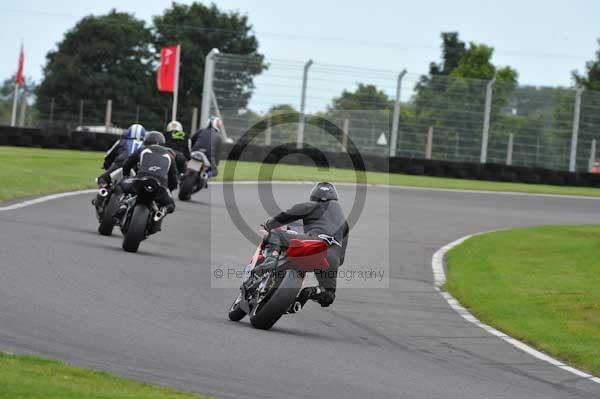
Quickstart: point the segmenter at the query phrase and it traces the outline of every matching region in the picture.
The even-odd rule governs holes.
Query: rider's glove
[[[262,226],[264,227],[264,229],[268,231],[272,229],[274,227],[272,227],[275,223],[274,219],[273,219],[269,217],[269,218],[266,219]]]

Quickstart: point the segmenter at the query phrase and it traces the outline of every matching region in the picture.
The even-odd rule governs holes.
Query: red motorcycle
[[[266,270],[259,268],[265,257],[263,252],[267,243],[263,239],[258,246],[244,272],[243,282],[238,295],[229,310],[229,318],[233,321],[238,321],[249,315],[252,326],[259,329],[269,330],[284,314],[296,313],[300,311],[306,299],[299,298],[304,278],[307,272],[323,271],[329,268],[327,257],[328,244],[320,239],[310,240],[291,239],[288,248],[282,249],[277,264],[273,268]],[[281,230],[288,227],[280,227]]]

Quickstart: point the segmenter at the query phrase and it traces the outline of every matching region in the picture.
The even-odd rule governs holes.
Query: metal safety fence
[[[600,135],[600,92],[567,88],[525,86],[508,83],[444,76],[427,76],[404,71],[391,71],[324,64],[317,62],[268,59],[219,53],[215,49],[206,58],[202,103],[180,107],[177,114],[187,130],[197,130],[209,116],[220,116],[224,122],[226,135],[235,141],[259,121],[267,119],[269,128],[254,143],[270,146],[293,143],[300,147],[310,145],[330,152],[345,151],[348,139],[364,154],[458,162],[471,162],[540,167],[556,170],[590,171],[598,158],[596,142]],[[136,103],[125,96],[113,99],[95,99],[90,92],[90,99],[36,98],[35,107],[28,109],[28,101],[20,101],[19,126],[120,133],[129,124],[138,121],[153,129],[164,129],[172,112],[168,107]],[[341,140],[324,133],[313,116],[333,122],[344,133]],[[280,123],[281,115],[298,113],[297,123]],[[8,124],[5,114],[0,114],[0,124]]]

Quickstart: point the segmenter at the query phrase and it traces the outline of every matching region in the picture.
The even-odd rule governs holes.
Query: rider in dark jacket
[[[298,204],[286,211],[282,212],[265,222],[265,229],[268,233],[267,239],[266,258],[261,267],[268,267],[276,264],[280,250],[287,247],[290,239],[321,239],[329,245],[327,256],[330,266],[328,270],[315,272],[320,287],[305,288],[300,296],[304,294],[305,300],[310,299],[316,300],[324,307],[329,306],[335,300],[337,271],[339,266],[343,264],[348,240],[349,228],[338,200],[337,191],[332,183],[322,182],[316,184],[310,195],[310,201]],[[280,226],[286,225],[299,219],[303,220],[304,234],[281,230],[272,230]]]
[[[152,131],[147,133],[144,140],[144,146],[132,154],[123,164],[123,176],[126,177],[120,184],[124,193],[134,193],[135,190],[134,179],[144,177],[151,177],[157,180],[160,184],[161,188],[155,199],[157,206],[164,208],[167,213],[172,213],[175,209],[175,204],[170,191],[177,188],[177,172],[173,155],[170,150],[164,147],[165,141],[163,134],[159,132]],[[119,220],[123,215],[127,208],[126,204],[121,204],[120,209],[115,213],[115,218]],[[132,169],[136,169],[136,177],[128,177]],[[110,182],[110,173],[104,173],[103,178]]]
[[[107,173],[109,174],[121,167],[128,158],[131,155],[138,149],[142,147],[146,132],[143,126],[139,124],[133,124],[128,129],[127,133],[114,143],[112,147],[108,150],[105,156],[103,166],[105,173],[97,178],[98,186],[104,186],[108,184],[109,180],[104,179],[103,176]]]
[[[206,155],[211,164],[211,166],[208,172],[210,177],[218,176],[218,166],[220,158],[221,145],[223,140],[223,137],[220,131],[223,122],[218,118],[212,118],[206,128],[199,129],[192,138],[192,151],[203,151]]]

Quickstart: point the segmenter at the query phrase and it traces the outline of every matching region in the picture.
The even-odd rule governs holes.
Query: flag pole
[[[19,85],[15,82],[15,88],[13,102],[12,110],[11,123],[10,127],[14,127],[16,123],[17,104],[17,100],[18,92]]]
[[[23,50],[23,40],[21,40],[21,47],[19,55],[18,69],[15,78],[15,87],[14,94],[12,111],[11,120],[11,127],[14,127],[16,123],[17,109],[18,88],[23,82],[23,76],[22,78],[24,57]]]
[[[177,48],[176,60],[175,73],[175,79],[173,96],[172,115],[172,120],[177,120],[178,93],[179,79],[180,54],[180,46],[178,43]]]

